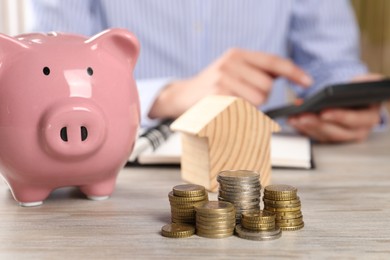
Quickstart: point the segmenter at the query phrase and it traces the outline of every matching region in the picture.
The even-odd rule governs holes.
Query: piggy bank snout
[[[54,108],[50,108],[43,117],[42,122],[42,130],[40,138],[44,147],[45,151],[59,159],[81,159],[97,151],[104,142],[106,134],[106,124],[101,111],[95,105],[85,105],[81,106],[73,105],[61,105]]]

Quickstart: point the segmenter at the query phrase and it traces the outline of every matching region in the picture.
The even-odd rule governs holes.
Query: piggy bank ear
[[[6,35],[4,34],[0,34],[0,61],[4,59],[8,56],[28,48],[28,46],[26,45],[14,38]]]
[[[92,50],[99,49],[104,49],[108,52],[111,53],[119,58],[125,58],[130,64],[133,69],[139,55],[140,47],[139,43],[137,39],[133,34],[128,31],[124,29],[109,29],[98,34],[92,37],[85,41],[86,44],[89,45]]]

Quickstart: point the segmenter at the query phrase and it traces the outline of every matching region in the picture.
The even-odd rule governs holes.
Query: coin
[[[270,185],[265,187],[263,200],[264,202],[264,211],[275,213],[275,221],[276,225],[280,227],[281,230],[287,230],[289,231],[301,229],[304,225],[303,218],[301,210],[301,203],[300,199],[297,195],[297,190],[295,187],[288,185]]]
[[[276,220],[293,219],[297,218],[302,217],[302,212],[300,211],[296,211],[292,212],[277,212],[276,216],[275,217]]]
[[[231,179],[235,179],[240,178],[241,180],[250,179],[250,180],[255,179],[260,177],[260,174],[250,170],[225,170],[227,171],[223,171],[219,172],[218,177],[219,178],[227,180]]]
[[[301,224],[303,221],[303,217],[301,216],[297,218],[283,219],[275,221],[279,224],[277,225],[284,224]]]
[[[269,185],[265,187],[264,192],[264,193],[275,194],[296,194],[298,189],[290,185],[279,184],[277,185]]]
[[[292,204],[300,204],[300,199],[298,196],[296,199],[288,200],[276,200],[268,199],[264,197],[263,200],[265,204],[272,206],[288,206]]]
[[[265,211],[274,212],[290,212],[299,211],[301,210],[301,206],[295,207],[289,208],[291,207],[275,208],[267,206],[265,206],[264,209]]]
[[[209,202],[199,205],[195,207],[196,215],[195,219],[196,221],[196,235],[212,238],[219,238],[233,235],[235,224],[235,218],[236,212],[234,206],[230,202],[218,201],[209,201]]]
[[[183,224],[179,224],[171,223],[173,224],[168,224],[163,226],[161,230],[161,234],[166,237],[175,238],[183,238],[192,236],[195,232],[195,227],[190,225]]]
[[[242,213],[242,220],[252,222],[270,222],[275,221],[275,214],[273,213],[260,210],[260,211],[255,212],[251,212],[245,213],[247,212]]]
[[[257,180],[252,181],[247,183],[243,183],[235,182],[231,184],[227,183],[226,181],[220,180],[219,181],[219,190],[234,192],[238,191],[243,192],[251,191],[256,190],[254,191],[259,191],[261,190],[261,186],[259,181]]]
[[[202,201],[207,200],[208,200],[208,195],[206,194],[201,196],[197,196],[183,197],[176,196],[172,193],[174,192],[172,190],[168,195],[170,203],[171,202],[173,202],[178,204],[182,204]]]
[[[180,185],[177,185],[173,187],[173,195],[181,197],[193,197],[204,196],[206,193],[205,187],[204,187],[200,185],[192,184],[184,184]]]
[[[281,230],[286,231],[295,231],[303,228],[304,226],[304,222],[302,222],[302,224],[295,226],[280,227]]]
[[[232,236],[234,232],[225,233],[219,234],[211,233],[197,232],[196,234],[199,236],[207,238],[212,238],[217,239],[224,238]]]
[[[220,201],[210,201],[203,204],[194,206],[197,213],[199,212],[203,214],[221,213],[225,213],[230,212],[234,210],[234,206],[230,202]]]
[[[233,170],[229,171],[223,171],[218,174],[217,179],[219,185],[218,200],[231,202],[234,206],[236,210],[236,221],[239,222],[243,211],[255,210],[259,210],[260,208],[261,187],[259,179],[260,175],[256,172],[248,170]]]
[[[195,223],[193,219],[176,219],[172,217],[171,218],[171,222],[177,224],[185,224],[194,225]]]
[[[244,228],[240,225],[236,225],[235,230],[236,233],[239,237],[250,240],[254,240],[258,241],[265,240],[271,240],[276,239],[281,237],[282,232],[280,228],[275,228],[274,230],[266,231],[254,231],[248,230]]]
[[[171,207],[171,221],[174,223],[186,223],[195,224],[195,218],[196,214],[194,206],[202,204],[208,201],[208,194],[203,186],[197,185],[187,184],[182,185],[178,185],[174,186],[172,190],[168,195]]]
[[[274,229],[276,225],[275,222],[271,223],[262,223],[258,224],[243,222],[242,220],[241,225],[242,227],[247,229],[250,230],[263,230],[265,231]]]
[[[278,201],[288,201],[297,199],[297,195],[295,194],[268,194],[264,193],[264,195],[263,199],[268,199]]]
[[[201,215],[197,214],[195,218],[196,220],[197,221],[205,223],[213,222],[211,223],[220,222],[229,222],[235,220],[235,215],[231,214],[224,214],[227,216],[222,216],[222,217],[217,215],[213,216],[207,215]]]
[[[233,198],[236,199],[251,199],[249,198],[255,199],[259,199],[261,194],[259,190],[245,192],[237,191],[229,191],[219,190],[218,195],[218,196],[226,198],[227,197]]]

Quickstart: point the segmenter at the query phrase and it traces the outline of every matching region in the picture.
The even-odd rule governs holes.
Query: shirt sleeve
[[[309,95],[330,84],[350,81],[353,77],[367,72],[365,65],[360,61],[359,38],[359,33],[353,11],[348,0],[330,0],[324,1],[296,0],[293,6],[293,14],[291,19],[288,43],[290,49],[292,60],[313,77],[314,83],[312,87],[306,91],[298,86],[293,86],[294,90],[302,97]]]
[[[171,82],[174,78],[157,78],[155,79],[151,79],[137,80],[137,86],[139,94],[140,99],[141,111],[141,127],[151,127],[156,125],[162,120],[155,119],[151,119],[147,116],[155,100],[159,94],[161,90]]]

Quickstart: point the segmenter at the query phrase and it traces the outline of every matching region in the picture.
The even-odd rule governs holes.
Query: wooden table
[[[0,259],[181,259],[221,259],[313,258],[311,259],[340,257],[350,259],[371,257],[377,259],[390,257],[390,132],[372,135],[367,142],[356,144],[332,145],[315,145],[314,155],[317,166],[316,170],[297,170],[275,169],[273,173],[272,182],[288,184],[296,186],[301,200],[305,226],[303,230],[283,233],[281,238],[273,241],[251,241],[233,237],[222,239],[209,239],[196,236],[185,239],[171,239],[160,236],[160,228],[170,221],[170,208],[167,195],[174,185],[182,183],[178,168],[125,168],[120,174],[115,192],[109,200],[97,202],[87,200],[74,188],[57,189],[42,206],[33,208],[19,207],[12,197],[5,184],[0,184]],[[215,199],[217,194],[210,194],[210,199]]]

